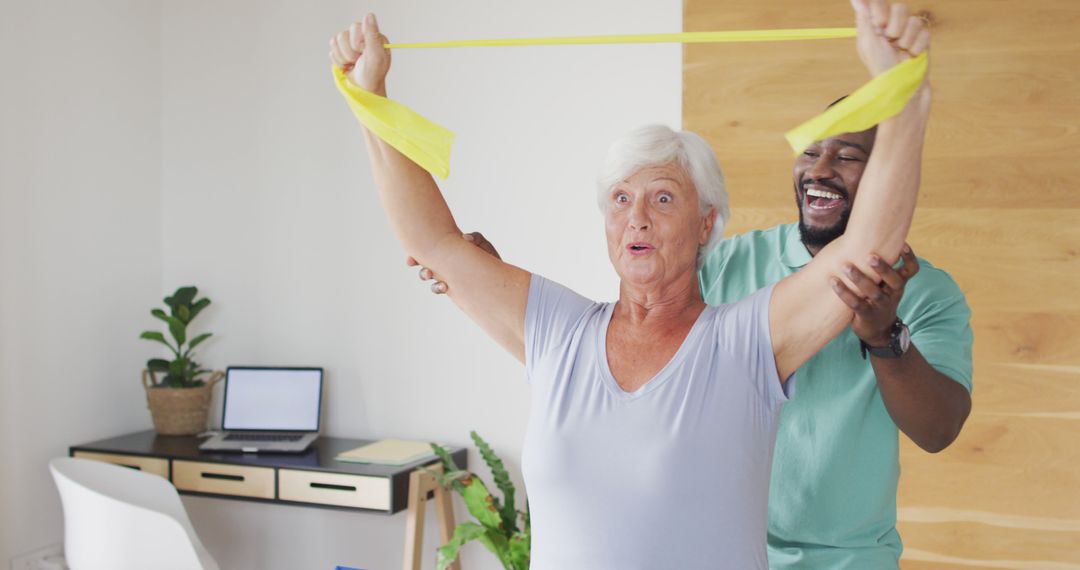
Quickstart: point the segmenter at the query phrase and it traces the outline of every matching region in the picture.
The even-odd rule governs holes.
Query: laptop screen
[[[282,368],[230,367],[227,371],[224,396],[223,429],[230,430],[301,431],[318,431],[322,380],[322,368]]]

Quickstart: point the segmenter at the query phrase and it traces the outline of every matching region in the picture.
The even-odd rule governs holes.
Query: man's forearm
[[[971,396],[962,385],[932,367],[913,344],[901,358],[882,358],[871,356],[870,358],[886,408],[899,429],[921,448],[933,454],[944,449],[956,439],[971,409]]]

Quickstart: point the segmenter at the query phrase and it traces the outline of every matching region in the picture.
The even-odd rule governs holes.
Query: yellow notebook
[[[340,461],[359,463],[369,463],[391,465],[400,465],[410,463],[434,455],[429,442],[395,439],[385,439],[355,448],[337,455],[336,459]]]

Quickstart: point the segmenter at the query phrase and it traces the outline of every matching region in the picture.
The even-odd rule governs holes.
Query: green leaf
[[[451,489],[460,493],[462,490],[458,481],[470,475],[467,471],[457,471],[445,472],[445,470],[438,471],[424,467],[420,467],[425,473],[435,478],[438,485],[444,488]]]
[[[504,523],[504,527],[511,533],[517,531],[516,521],[517,517],[515,506],[515,488],[503,463],[484,439],[480,437],[476,431],[471,431],[470,435],[481,455],[491,470],[495,485],[503,493],[503,499],[501,503],[496,499],[494,503]]]
[[[144,331],[139,337],[143,339],[159,342],[167,347],[175,354],[177,354],[177,350],[167,341],[162,333],[154,331]]]
[[[193,320],[201,311],[211,304],[211,300],[204,298],[196,302],[192,305],[191,314],[189,321]]]
[[[514,570],[528,570],[530,561],[531,539],[530,534],[518,533],[510,538],[508,545],[508,557]]]
[[[149,340],[153,340],[161,342],[166,342],[163,334],[159,332],[153,331],[145,331],[140,334],[140,338]]]
[[[184,305],[179,305],[177,312],[177,316],[182,322],[186,324],[190,322],[191,312],[189,307]]]
[[[196,338],[191,339],[187,353],[189,353],[197,346],[201,343],[208,338],[212,336],[212,333],[205,333],[194,337]]]
[[[440,480],[440,482],[444,487],[456,482],[459,482],[470,475],[469,471],[461,470],[456,471],[444,472],[437,475]]]
[[[513,511],[514,488],[503,464],[487,443],[473,431],[471,436],[491,470],[504,495],[511,498],[507,512],[511,522],[507,524],[503,511],[481,478],[472,473],[460,470],[447,450],[436,444],[430,445],[443,464],[444,474],[428,472],[436,476],[441,486],[452,488],[461,495],[469,512],[476,520],[458,526],[452,539],[438,551],[437,567],[444,570],[456,557],[462,545],[472,540],[478,540],[498,558],[505,570],[528,570],[530,561],[531,527],[527,500],[525,512]],[[517,530],[519,514],[521,518],[521,530]]]
[[[508,539],[500,530],[496,529],[488,528],[484,535],[478,537],[478,540],[490,551],[497,556],[504,568],[512,568],[512,563],[510,557]]]
[[[190,307],[197,293],[197,288],[193,286],[188,286],[184,287],[178,288],[173,297],[174,302],[176,306],[185,306]]]
[[[155,317],[163,321],[167,321],[168,317],[166,313],[161,309],[152,309],[151,314]]]
[[[480,478],[475,475],[471,475],[460,482],[464,489],[460,492],[468,510],[480,523],[486,527],[498,530],[502,527],[502,519],[491,495],[486,486]]]
[[[178,349],[182,347],[186,340],[186,324],[177,318],[175,317],[168,317],[168,323],[170,332],[176,341]]]
[[[169,372],[171,376],[183,378],[188,366],[188,361],[183,358],[177,358],[169,363]]]
[[[439,474],[437,478],[439,484],[445,488],[451,489],[459,494],[463,493],[464,489],[462,482],[464,480],[471,475],[469,472],[462,470],[458,471],[453,471],[446,473]]]
[[[172,388],[179,388],[183,387],[183,377],[176,375],[170,373],[165,376],[162,381],[162,385]]]
[[[443,474],[433,473],[440,485],[450,489],[461,494],[465,491],[461,481],[470,474],[460,469],[445,448],[435,443],[429,443],[434,452],[440,459],[442,463],[444,472]]]
[[[147,368],[152,371],[157,372],[168,372],[169,370],[170,363],[168,360],[160,359],[150,359],[147,363]]]
[[[429,443],[434,453],[438,456],[442,463],[444,468],[447,472],[460,470],[460,467],[456,465],[456,463],[445,448],[436,443]]]
[[[436,566],[437,570],[444,570],[457,559],[460,548],[466,543],[480,538],[487,531],[484,527],[472,522],[466,522],[460,524],[455,528],[454,533],[449,542],[441,547],[437,551]]]

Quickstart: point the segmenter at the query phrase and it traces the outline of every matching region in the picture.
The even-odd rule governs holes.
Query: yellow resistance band
[[[562,37],[544,38],[521,38],[432,42],[400,43],[383,44],[387,49],[517,46],[556,45],[575,45],[649,43],[710,43],[780,41],[849,38],[856,36],[856,28],[810,28],[808,29],[787,29],[676,33]]]
[[[823,113],[786,133],[785,137],[797,155],[813,142],[839,134],[865,130],[900,112],[923,80],[927,69],[927,54],[923,53],[881,74]],[[358,120],[376,135],[429,172],[443,179],[448,178],[450,150],[454,136],[452,132],[426,119],[402,104],[368,92],[350,82],[342,70],[334,66],[333,71],[336,85]],[[762,30],[609,36],[588,36],[553,38],[532,38],[388,44],[384,47],[395,49],[412,48],[466,47],[680,42],[684,43],[762,41],[781,41],[855,37],[855,28],[819,28],[812,29]]]
[[[871,80],[829,109],[784,134],[796,156],[815,142],[844,133],[858,132],[868,129],[899,113],[922,83],[928,68],[927,51],[918,56],[900,63]]]
[[[333,66],[333,72],[336,84],[356,118],[374,134],[432,174],[444,179],[448,177],[451,146],[454,136],[453,132],[419,115],[405,105],[362,89],[351,82],[340,68]]]

